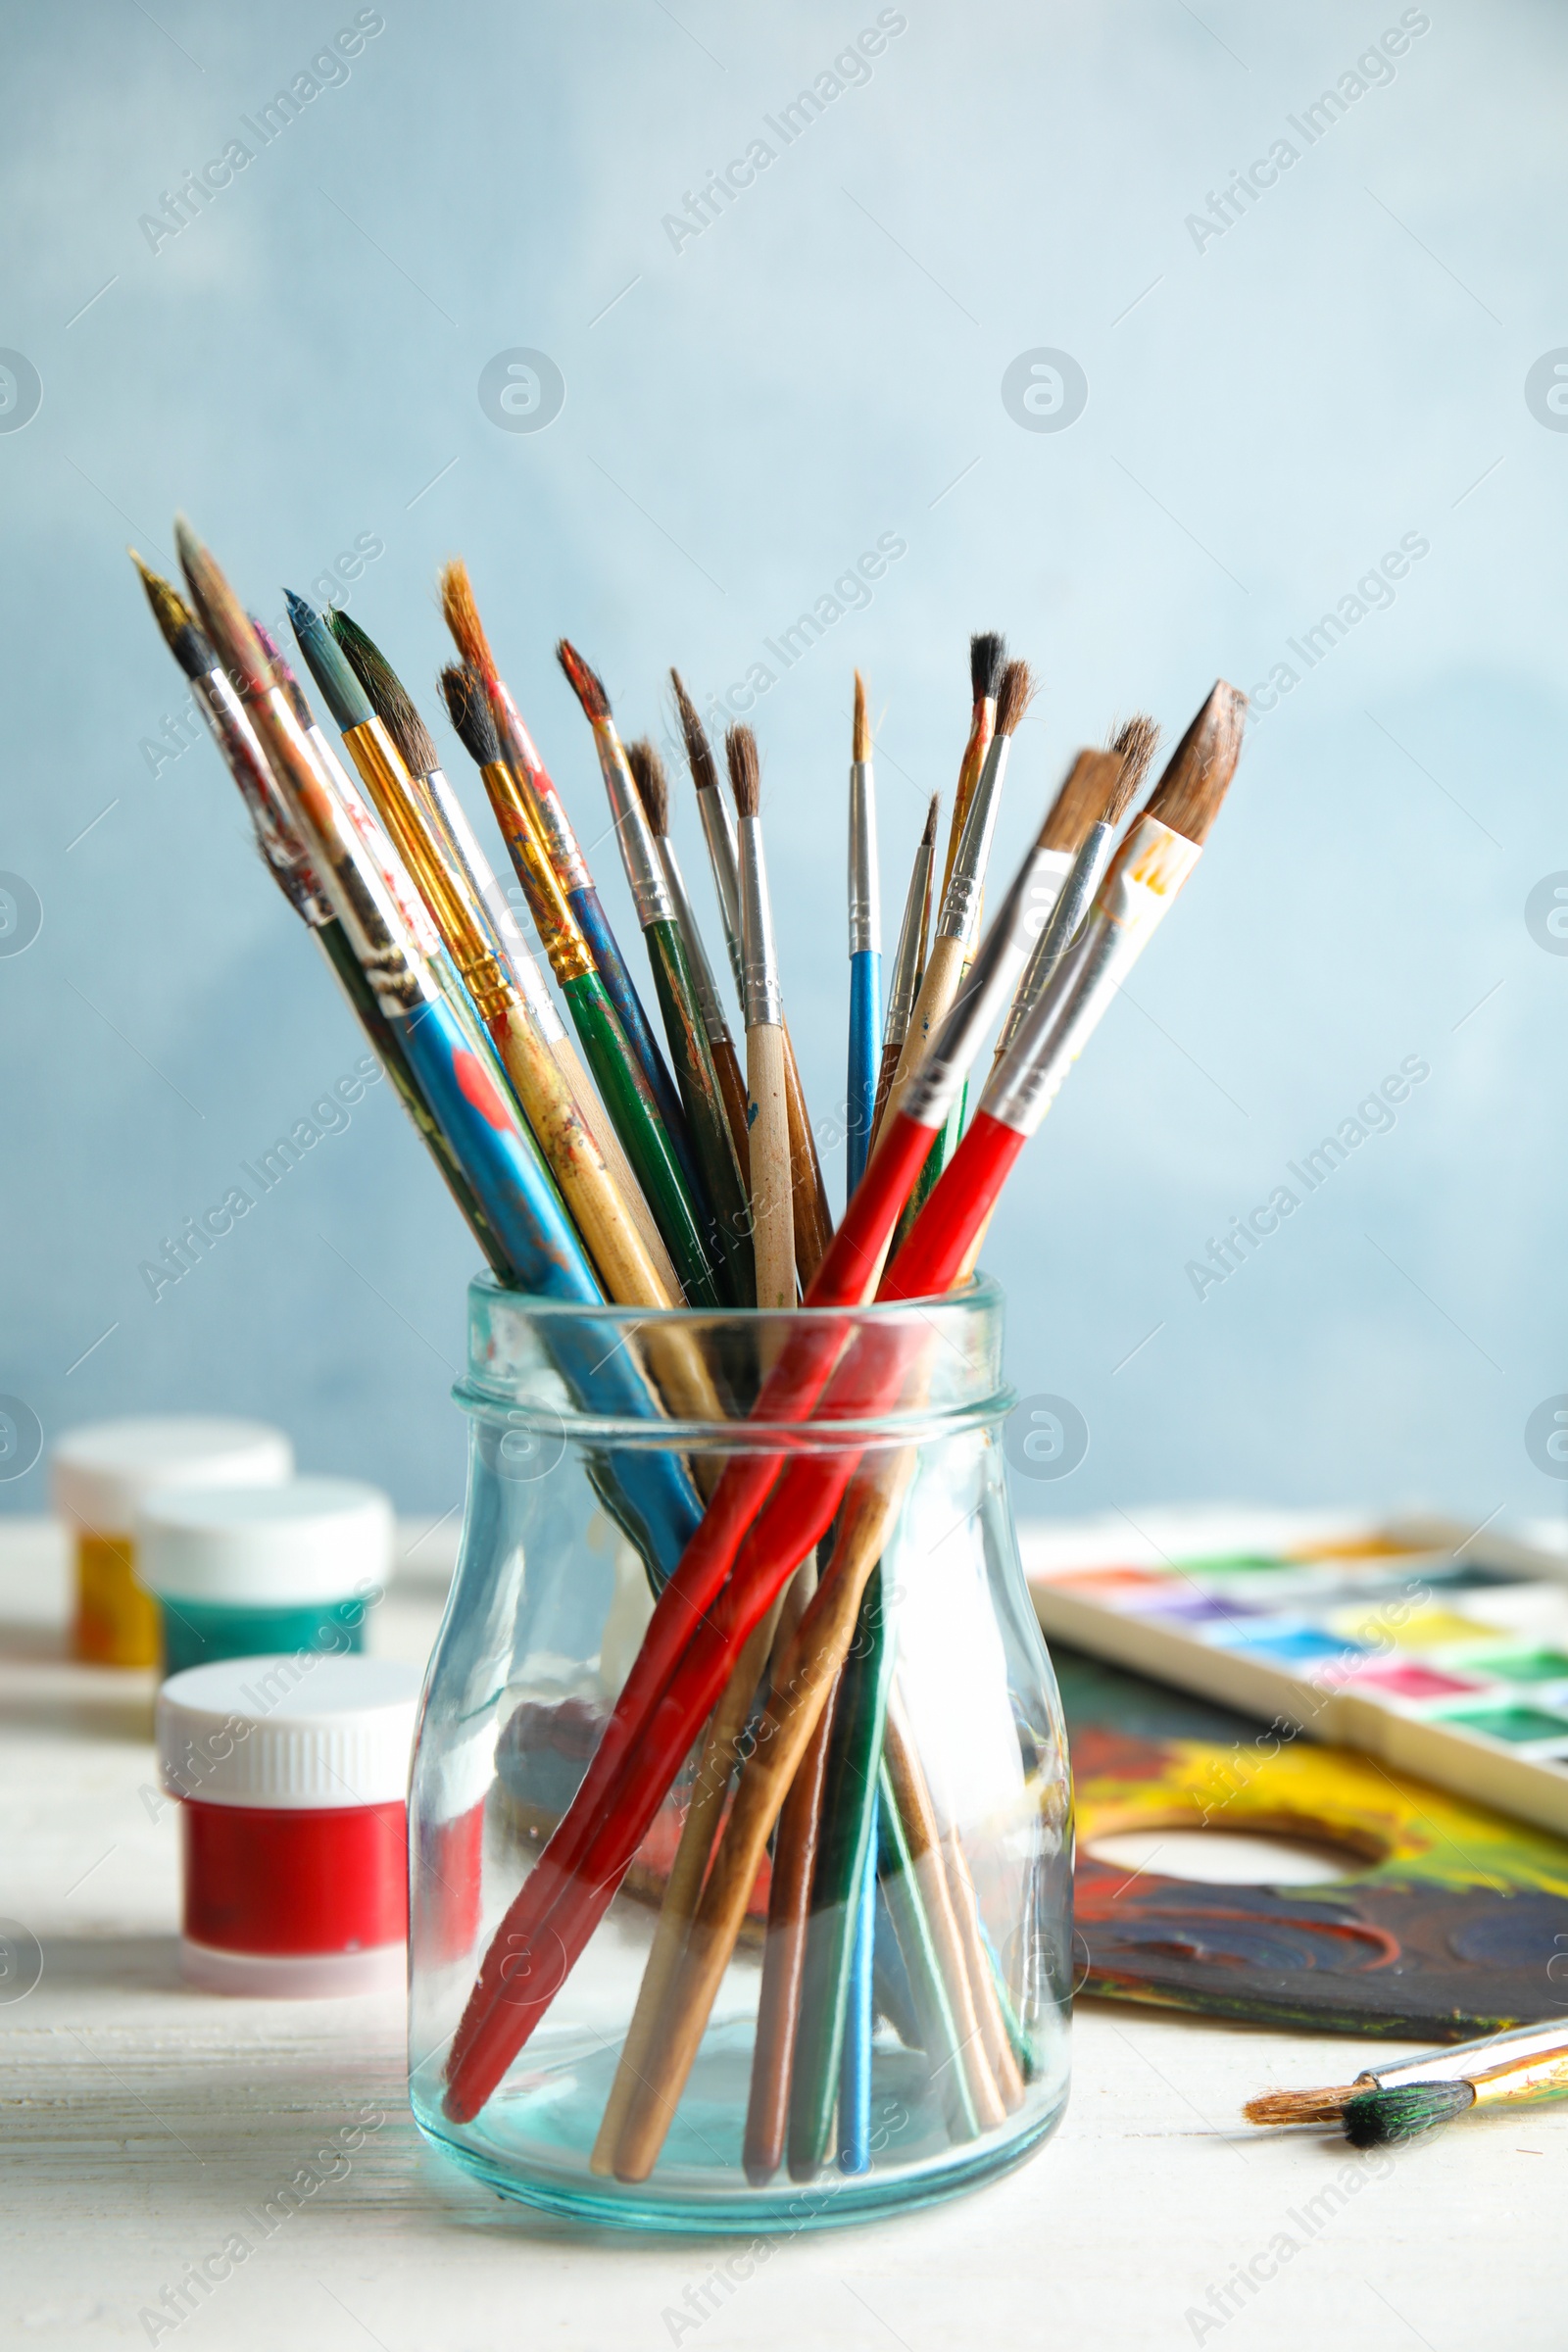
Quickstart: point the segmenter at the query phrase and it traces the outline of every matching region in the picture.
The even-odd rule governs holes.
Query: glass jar
[[[552,1305],[505,1292],[486,1276],[470,1287],[468,1372],[455,1393],[472,1421],[467,1507],[459,1564],[428,1673],[411,1784],[411,2100],[424,2133],[496,2189],[562,2214],[639,2227],[743,2231],[857,2221],[971,2186],[1017,2163],[1054,2129],[1068,2095],[1072,1836],[1070,1778],[1056,1685],[1022,1577],[998,1437],[1013,1398],[1001,1380],[1001,1294],[985,1278],[943,1299],[860,1310],[731,1315]]]

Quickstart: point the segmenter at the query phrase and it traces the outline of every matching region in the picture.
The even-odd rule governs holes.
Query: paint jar
[[[1054,2129],[1067,2099],[1071,1932],[1071,1788],[1056,1686],[1022,1577],[1002,1456],[1001,1296],[983,1279],[952,1298],[855,1312],[727,1315],[550,1305],[479,1280],[470,1288],[468,1367],[456,1395],[471,1420],[467,1510],[456,1577],[428,1675],[411,1785],[411,2097],[429,2139],[496,2189],[564,2215],[645,2228],[755,2233],[866,2220],[978,2183],[1019,2162]]]
[[[159,1657],[159,1607],[138,1578],[134,1538],[136,1506],[149,1492],[177,1488],[276,1485],[293,1475],[292,1447],[286,1434],[268,1425],[238,1420],[194,1417],[145,1417],[100,1423],[69,1432],[52,1450],[54,1504],[75,1537],[75,1604],[73,1637],[74,1656],[90,1662],[127,1667],[155,1667]]]
[[[167,1676],[220,1659],[284,1651],[362,1651],[367,1609],[381,1596],[391,1568],[394,1535],[393,1509],[384,1494],[368,1485],[337,1478],[306,1477],[280,1485],[214,1490],[164,1490],[142,1498],[136,1528],[138,1577],[161,1604],[163,1670]]]
[[[219,1662],[186,1670],[164,1683],[157,1703],[157,1745],[164,1788],[179,1799],[182,1857],[181,1970],[189,1982],[220,1993],[314,1997],[398,1989],[404,1981],[408,1917],[406,1788],[419,1677],[416,1669],[393,1661],[306,1651]]]

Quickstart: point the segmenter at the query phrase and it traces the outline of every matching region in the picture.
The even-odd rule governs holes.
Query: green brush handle
[[[869,1579],[862,1595],[855,1640],[845,1661],[836,1694],[820,1834],[812,1888],[796,2059],[792,2082],[788,2153],[791,2176],[799,2181],[814,2178],[830,2153],[861,1885],[877,1817],[878,1775],[889,1680],[880,1568]]]
[[[699,1223],[666,1132],[639,1064],[634,1060],[604,982],[595,970],[566,981],[562,989],[587,1064],[669,1254],[689,1305],[719,1311],[726,1302],[719,1293]]]
[[[316,928],[315,935],[415,1125],[431,1153],[459,1208],[481,1247],[492,1269],[503,1283],[511,1278],[508,1263],[494,1238],[462,1166],[416,1083],[401,1043],[382,1012],[368,979],[336,916]]]
[[[950,2133],[956,2142],[979,2137],[979,2125],[963,2068],[958,2035],[933,1937],[918,1887],[914,1864],[900,1815],[890,1772],[884,1759],[879,1769],[879,1880],[907,1976],[932,2085],[942,2085]]]
[[[720,1264],[719,1282],[728,1306],[754,1308],[757,1300],[750,1210],[719,1084],[692,978],[684,941],[674,919],[655,919],[643,931],[670,1054],[704,1186],[714,1213]]]

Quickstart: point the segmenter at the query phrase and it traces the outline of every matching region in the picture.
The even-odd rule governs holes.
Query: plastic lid
[[[308,1477],[277,1485],[154,1491],[141,1500],[135,1520],[137,1577],[151,1591],[174,1598],[241,1605],[331,1602],[378,1591],[390,1572],[394,1533],[393,1508],[384,1494],[363,1483],[336,1478]]]
[[[181,1486],[271,1486],[293,1476],[293,1446],[284,1432],[258,1422],[190,1416],[130,1418],[92,1425],[67,1433],[55,1446],[52,1456],[53,1494],[61,1514],[91,1532],[114,1536],[131,1535],[138,1499],[154,1490]]]
[[[217,1662],[185,1670],[165,1682],[158,1696],[156,1735],[163,1785],[171,1793],[205,1803],[278,1809],[325,1809],[393,1802],[406,1798],[419,1674],[413,1666],[352,1654],[302,1652]]]

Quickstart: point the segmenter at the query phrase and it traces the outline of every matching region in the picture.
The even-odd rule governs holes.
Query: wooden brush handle
[[[784,1034],[790,1162],[794,1199],[794,1252],[803,1290],[809,1284],[834,1235],[815,1139],[792,1043],[786,1025]]]
[[[731,1039],[725,1038],[710,1042],[710,1052],[722,1101],[744,1185],[750,1195],[750,1138],[747,1123],[747,1089],[736,1049]]]
[[[747,1043],[752,1150],[752,1205],[758,1309],[790,1311],[796,1304],[796,1259],[789,1120],[787,1102],[787,1052],[783,1029],[765,1024],[748,1030]]]
[[[833,1559],[794,1641],[775,1664],[772,1692],[695,1916],[682,1964],[666,2000],[654,2055],[622,2132],[618,2179],[645,2180],[658,2159],[742,1924],[768,1837],[800,1766],[854,1637],[861,1593],[881,1553],[915,1467],[916,1455],[906,1449],[857,1474],[844,1500]]]
[[[616,1190],[673,1303],[681,1302],[681,1286],[673,1262],[614,1127],[569,1036],[554,1041],[551,1051],[600,1150]]]
[[[900,1108],[910,1078],[926,1056],[931,1038],[951,1008],[960,985],[967,951],[957,939],[940,937],[933,943],[900,1057],[888,1106],[893,1110]]]
[[[644,931],[659,1005],[708,1205],[713,1216],[721,1287],[729,1305],[745,1309],[755,1302],[755,1281],[747,1197],[680,930],[672,920],[655,920]]]

